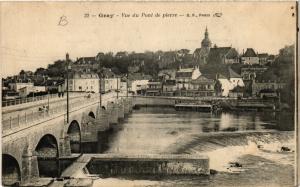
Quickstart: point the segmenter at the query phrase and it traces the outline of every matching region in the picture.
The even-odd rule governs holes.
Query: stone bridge
[[[60,159],[65,158],[70,158],[75,155],[80,155],[82,142],[97,142],[97,133],[100,131],[105,131],[111,128],[132,111],[132,99],[124,96],[121,92],[117,98],[116,93],[109,93],[101,96],[101,103],[99,94],[82,94],[71,98],[69,104],[69,114],[67,114],[66,98],[57,99],[43,102],[39,101],[36,105],[32,102],[3,108],[2,125],[2,183],[5,185],[11,185],[15,183],[27,183],[39,177],[56,177],[60,175]],[[48,102],[47,108],[41,106]]]

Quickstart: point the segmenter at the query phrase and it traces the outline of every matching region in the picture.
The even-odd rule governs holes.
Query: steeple
[[[205,31],[204,38],[201,43],[201,48],[209,48],[207,49],[211,48],[211,42],[209,38],[209,35],[207,27],[206,27]]]
[[[206,25],[205,34],[205,39],[208,39],[208,32],[207,27]]]

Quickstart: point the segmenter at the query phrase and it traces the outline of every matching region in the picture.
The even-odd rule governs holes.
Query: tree
[[[51,77],[64,77],[65,75],[65,73],[67,65],[66,61],[62,60],[58,60],[53,63],[55,64],[49,64],[48,67],[48,76]]]
[[[295,99],[295,94],[294,90],[295,88],[294,83],[295,79],[294,74],[295,69],[294,65],[295,53],[294,55],[295,48],[296,47],[294,45],[286,46],[283,48],[279,50],[279,54],[278,56],[275,60],[274,64],[270,66],[270,70],[274,72],[274,74],[278,76],[282,82],[286,83],[285,89],[284,87],[280,92],[280,96],[281,102],[286,103],[289,105],[292,110],[294,109]]]
[[[37,68],[35,72],[34,71],[34,75],[48,75],[48,73],[47,69],[40,67],[42,68]]]

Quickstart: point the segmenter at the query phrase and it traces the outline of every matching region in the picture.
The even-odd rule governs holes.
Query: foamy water
[[[244,168],[231,168],[230,163],[238,161],[241,156],[248,155],[252,155],[261,157],[275,162],[279,164],[284,164],[293,165],[294,163],[293,156],[290,154],[295,150],[291,147],[294,147],[294,143],[291,139],[291,141],[285,143],[277,142],[270,144],[264,144],[266,143],[259,144],[249,141],[247,145],[241,146],[230,146],[218,149],[213,151],[207,152],[198,152],[194,150],[192,154],[204,154],[209,156],[210,162],[210,168],[218,171],[231,172],[244,171]],[[284,152],[280,150],[283,145],[287,147],[292,148],[291,152]],[[258,144],[261,148],[258,148]]]
[[[134,180],[111,178],[94,180],[94,186],[202,186],[231,186],[235,184],[242,186],[250,186],[254,184],[258,186],[292,186],[293,184],[290,171],[293,171],[295,144],[293,140],[294,136],[292,131],[278,131],[270,128],[276,128],[273,117],[263,119],[256,114],[223,114],[219,116],[215,116],[209,113],[181,112],[171,111],[165,109],[160,113],[154,109],[149,108],[141,111],[136,111],[122,124],[122,128],[110,142],[108,152],[115,153],[137,154],[158,153],[170,153],[203,154],[208,155],[210,162],[210,168],[221,173],[202,184],[202,180],[198,179],[186,179],[170,180],[166,179],[158,180]],[[241,163],[243,167],[231,167],[230,163],[236,162]],[[291,149],[291,152],[281,152],[283,146]],[[276,177],[274,179],[264,175],[270,175]]]

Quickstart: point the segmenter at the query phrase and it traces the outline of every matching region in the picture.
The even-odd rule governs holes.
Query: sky
[[[5,77],[19,73],[21,69],[34,71],[37,67],[46,67],[57,59],[64,59],[67,51],[72,59],[83,56],[94,56],[99,52],[135,51],[136,52],[164,50],[176,50],[184,48],[188,49],[192,52],[197,48],[201,47],[201,41],[204,36],[205,28],[208,28],[210,41],[220,47],[232,46],[242,53],[243,49],[251,48],[260,53],[265,52],[277,55],[279,49],[296,42],[296,16],[291,16],[295,11],[295,2],[212,2],[151,2],[65,2],[1,2],[0,24],[0,49],[1,75]],[[186,14],[208,14],[211,16],[186,17]],[[98,17],[100,14],[114,14],[113,18]],[[164,14],[177,14],[177,17],[162,17]],[[153,17],[143,17],[142,13],[149,14],[153,13]],[[221,17],[214,17],[214,13],[221,13]],[[122,13],[131,15],[129,17],[122,17]],[[139,17],[131,17],[134,13],[140,15]],[[90,18],[84,17],[88,12]],[[154,17],[158,13],[161,17]]]

